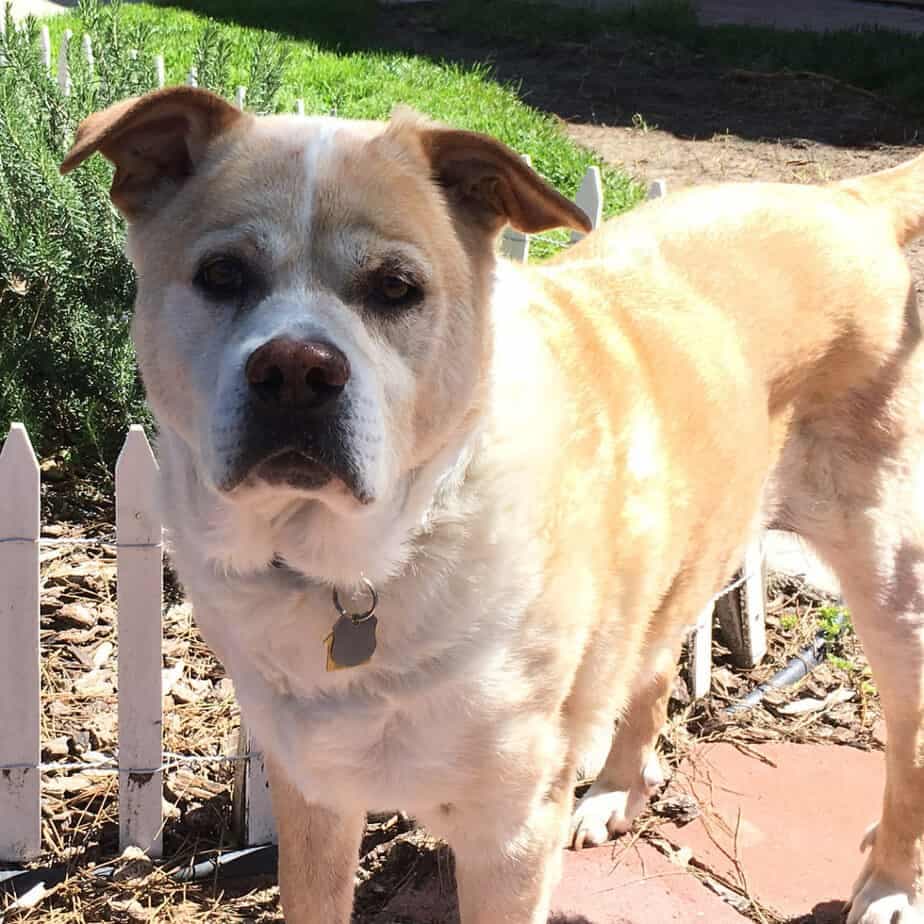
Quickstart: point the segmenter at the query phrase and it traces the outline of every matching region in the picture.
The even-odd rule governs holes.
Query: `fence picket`
[[[694,698],[702,698],[708,694],[711,684],[713,624],[714,605],[711,601],[699,614],[690,642],[690,659],[691,693]]]
[[[589,166],[586,171],[576,195],[575,202],[585,213],[591,221],[592,228],[597,228],[602,220],[604,195],[601,173],[597,166]],[[571,231],[571,242],[575,243],[585,236],[581,231]]]
[[[304,100],[299,98],[295,102],[295,110],[296,114],[300,116],[304,116],[305,114]]]
[[[155,80],[157,88],[163,88],[166,82],[164,57],[161,55],[154,56],[155,74]]]
[[[236,91],[236,104],[238,108],[242,110],[245,108],[246,94],[246,87],[242,86],[239,86]]]
[[[742,621],[745,638],[745,646],[750,667],[756,666],[764,657],[767,652],[766,636],[767,578],[766,560],[762,542],[758,539],[750,544],[746,553],[744,568],[747,578],[744,586],[745,592],[745,610]]]
[[[120,847],[138,846],[154,858],[162,853],[162,639],[161,618],[162,596],[162,524],[155,502],[158,467],[142,427],[132,425],[116,466],[116,491],[118,627],[119,799]]]
[[[0,862],[17,862],[34,858],[41,850],[40,747],[39,551],[38,542],[40,523],[40,470],[27,433],[22,424],[13,424],[0,454],[0,577],[3,586],[0,596],[0,726],[0,764],[6,767],[0,775]]]
[[[722,630],[723,640],[730,650],[733,662],[737,666],[750,669],[757,665],[763,658],[767,651],[765,629],[766,601],[766,564],[761,540],[757,537],[747,548],[742,569],[744,584],[740,589],[722,597],[716,602],[716,611]]]
[[[240,844],[247,846],[277,843],[277,832],[273,813],[265,764],[260,746],[242,719],[240,731],[240,751],[249,758],[240,765],[236,776],[234,798],[234,813]]]
[[[48,26],[42,26],[39,35],[39,51],[41,64],[46,73],[50,74],[52,65],[52,54],[50,34]]]
[[[82,35],[82,51],[87,65],[89,76],[92,78],[95,66],[95,59],[93,50],[92,37],[88,34]]]
[[[188,73],[187,84],[192,87],[198,87],[198,73],[197,68],[191,67]]]
[[[72,30],[66,29],[62,36],[59,49],[57,71],[57,80],[60,92],[65,96],[69,96],[72,88],[72,84],[69,70],[68,51],[70,41],[73,36]]]

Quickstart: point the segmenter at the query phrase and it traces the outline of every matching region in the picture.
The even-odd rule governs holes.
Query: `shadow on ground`
[[[751,140],[801,139],[851,147],[915,142],[920,121],[905,114],[882,97],[821,74],[798,71],[775,71],[758,58],[744,67],[730,68],[669,38],[623,31],[603,31],[583,41],[510,39],[447,28],[438,4],[384,9],[372,0],[345,0],[350,28],[345,28],[343,3],[327,13],[319,9],[306,18],[301,0],[278,0],[271,19],[273,28],[295,37],[312,39],[322,46],[345,50],[401,51],[469,66],[488,62],[501,82],[514,84],[526,103],[571,122],[617,126],[650,125],[684,139],[706,139],[727,133]],[[170,4],[247,26],[266,27],[270,22],[259,6],[246,0],[172,0]],[[918,40],[908,36],[909,47]]]
[[[920,123],[877,95],[818,74],[799,72],[769,72],[759,60],[746,68],[728,68],[669,39],[623,32],[603,33],[584,42],[558,41],[529,42],[462,35],[441,28],[433,11],[409,9],[381,12],[375,38],[379,46],[467,64],[489,61],[498,79],[518,86],[523,99],[536,108],[553,113],[566,121],[619,126],[650,125],[681,138],[700,139],[728,133],[754,140],[799,139],[851,147],[882,143],[898,144],[916,140]]]

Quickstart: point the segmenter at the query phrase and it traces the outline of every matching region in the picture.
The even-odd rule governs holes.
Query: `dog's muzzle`
[[[320,489],[338,477],[361,502],[365,501],[358,470],[348,447],[344,423],[348,411],[347,388],[351,373],[347,357],[336,346],[320,341],[304,341],[281,337],[270,340],[254,350],[244,366],[247,394],[244,423],[238,450],[220,487],[229,491],[246,481],[258,481],[306,490]]]

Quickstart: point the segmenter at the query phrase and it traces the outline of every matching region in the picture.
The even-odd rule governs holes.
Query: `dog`
[[[924,160],[825,187],[767,184],[724,185],[679,193],[608,222],[552,261],[525,268],[495,258],[495,238],[505,224],[530,234],[561,226],[589,233],[588,218],[501,143],[400,110],[386,123],[247,114],[202,89],[176,86],[117,104],[84,120],[61,170],[67,172],[98,151],[116,165],[110,197],[128,221],[127,251],[139,275],[133,334],[146,392],[158,423],[163,497],[175,563],[206,639],[232,676],[244,716],[265,749],[279,834],[281,899],[290,924],[346,924],[350,918],[357,853],[367,809],[404,809],[453,846],[462,924],[545,923],[564,843],[581,848],[627,828],[659,778],[654,748],[685,625],[734,572],[754,531],[769,523],[801,534],[835,568],[875,673],[888,726],[888,785],[849,910],[849,924],[906,924],[924,913],[922,850],[924,831],[924,368],[918,308],[901,246],[924,228]],[[609,731],[621,719],[599,779],[574,808],[575,769],[594,738]]]

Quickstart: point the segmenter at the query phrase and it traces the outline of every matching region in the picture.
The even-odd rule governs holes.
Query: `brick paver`
[[[566,851],[562,881],[553,898],[551,924],[686,924],[746,924],[747,920],[709,890],[688,870],[671,862],[650,845],[639,842],[627,848],[624,837],[621,842],[578,852]]]
[[[697,746],[671,783],[671,789],[694,795],[704,810],[702,817],[683,827],[664,825],[658,831],[676,844],[690,849],[697,860],[734,881],[746,880],[748,891],[763,903],[802,924],[834,924],[863,861],[858,846],[866,827],[879,816],[884,778],[883,754],[830,745],[771,744],[755,748],[755,756],[745,754],[729,744]]]

